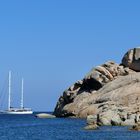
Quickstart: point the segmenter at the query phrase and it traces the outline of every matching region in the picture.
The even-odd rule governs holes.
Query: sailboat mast
[[[24,84],[24,79],[22,77],[22,81],[21,92],[21,109],[25,108],[24,107],[23,102],[23,98],[24,88],[23,90]]]
[[[10,110],[11,106],[11,71],[9,71],[9,90],[8,103],[8,110]]]

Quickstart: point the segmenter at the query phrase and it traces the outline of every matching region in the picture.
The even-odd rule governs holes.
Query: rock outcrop
[[[44,113],[41,113],[34,115],[38,118],[55,118],[55,116],[50,114]]]
[[[107,62],[100,66],[95,67],[81,80],[77,82],[66,90],[65,90],[63,94],[59,99],[55,108],[54,113],[57,117],[66,117],[73,116],[82,118],[86,118],[89,115],[97,115],[97,125],[133,125],[139,121],[140,117],[140,79],[140,48],[134,48],[127,52],[124,56],[121,64],[117,64],[111,61]]]
[[[97,116],[96,116],[91,115],[87,116],[87,126],[83,128],[86,130],[95,130],[99,128],[99,126],[97,124]]]
[[[139,131],[140,131],[140,122],[137,122],[135,125],[134,124],[130,130]]]
[[[140,47],[132,49],[130,49],[124,56],[122,60],[122,64],[125,66],[130,68],[136,71],[140,72]]]

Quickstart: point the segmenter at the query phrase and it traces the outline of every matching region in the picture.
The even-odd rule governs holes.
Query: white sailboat
[[[21,99],[20,108],[15,108],[11,107],[11,71],[9,71],[9,87],[8,94],[9,92],[8,97],[8,109],[4,111],[0,111],[1,113],[8,114],[33,114],[33,110],[32,112],[31,108],[24,108],[24,100],[23,102],[24,95],[24,91],[23,87],[24,85],[24,81],[22,77],[21,93]]]

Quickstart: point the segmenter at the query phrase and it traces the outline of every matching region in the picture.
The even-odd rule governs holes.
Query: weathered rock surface
[[[91,115],[87,116],[87,126],[83,128],[86,130],[95,130],[99,128],[99,126],[97,124],[97,115],[92,116],[94,115]]]
[[[65,90],[63,94],[59,99],[55,108],[54,113],[57,117],[66,117],[73,116],[82,118],[86,118],[88,115],[92,115],[97,116],[97,125],[133,125],[137,123],[140,119],[140,81],[140,68],[139,70],[140,64],[140,48],[134,48],[126,53],[122,60],[122,64],[117,64],[111,61],[108,62],[100,66],[94,68],[81,80],[77,82],[66,90]]]
[[[122,64],[125,66],[130,68],[136,71],[139,71],[140,73],[140,47],[136,48],[135,48],[128,51],[124,56],[122,60]]]
[[[135,125],[134,124],[130,130],[140,131],[140,122],[137,122]]]

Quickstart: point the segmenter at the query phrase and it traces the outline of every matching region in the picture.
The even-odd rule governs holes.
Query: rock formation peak
[[[126,67],[128,67],[133,70],[140,72],[140,47],[135,48],[131,49],[124,55],[124,56],[122,60],[122,64]]]

